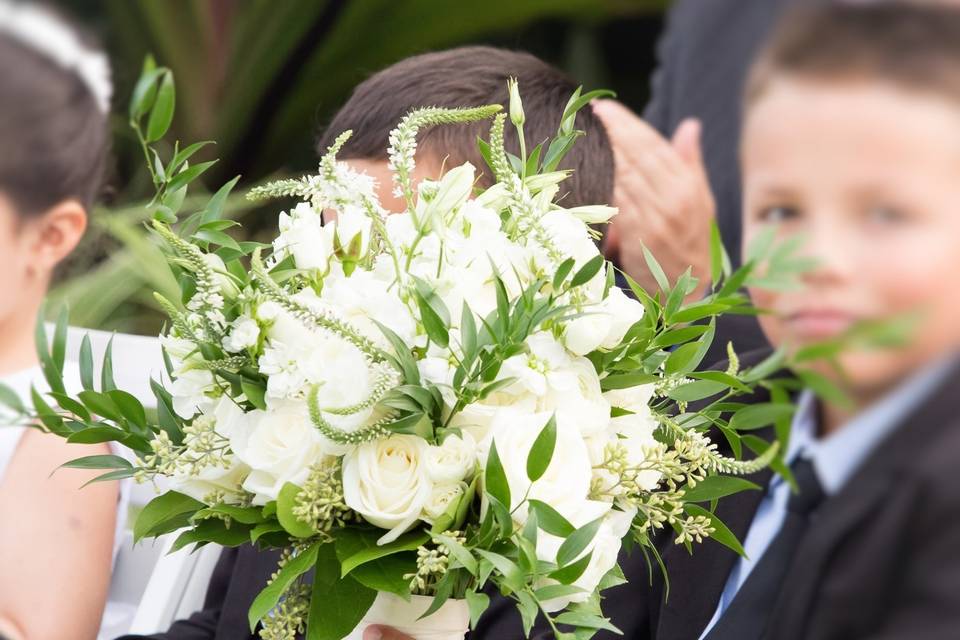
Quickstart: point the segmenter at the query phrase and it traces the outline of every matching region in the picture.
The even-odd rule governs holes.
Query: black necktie
[[[798,458],[791,467],[799,489],[798,493],[792,493],[787,505],[787,513],[780,530],[736,594],[733,600],[704,640],[755,640],[761,637],[798,547],[810,523],[812,514],[825,496],[812,464],[808,459]]]

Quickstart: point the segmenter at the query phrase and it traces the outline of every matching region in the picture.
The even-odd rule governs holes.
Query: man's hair
[[[354,133],[338,156],[343,159],[387,160],[388,134],[409,111],[419,107],[467,107],[498,103],[508,108],[507,78],[517,77],[526,118],[524,129],[528,152],[541,142],[555,135],[566,103],[577,86],[567,75],[531,54],[483,46],[471,46],[414,56],[403,60],[375,74],[356,87],[351,96],[325,129],[317,144],[318,152],[322,154],[339,134],[348,129]],[[586,132],[575,144],[558,168],[573,170],[573,175],[560,184],[561,205],[569,207],[610,202],[613,189],[613,154],[605,129],[589,107],[578,112],[576,127]],[[490,172],[478,150],[477,138],[488,138],[490,120],[473,123],[437,126],[420,132],[418,149],[451,167],[470,161],[481,173],[480,184],[492,184]],[[508,122],[505,137],[507,150],[519,155],[519,145],[515,130]]]
[[[864,4],[849,2],[822,2],[788,12],[755,62],[747,82],[746,101],[748,106],[761,96],[775,79],[783,75],[831,81],[881,80],[909,90],[923,91],[960,100],[960,10],[941,5],[916,2],[889,1]]]
[[[100,193],[109,145],[108,120],[88,87],[76,72],[64,68],[51,59],[6,34],[0,35],[0,191],[11,200],[19,216],[39,215],[62,200],[75,198],[88,210]],[[76,25],[59,16],[76,30]],[[78,31],[85,40],[89,40],[87,34]]]

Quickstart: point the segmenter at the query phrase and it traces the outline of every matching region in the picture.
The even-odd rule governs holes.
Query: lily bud
[[[525,115],[523,109],[518,87],[518,81],[514,78],[508,79],[509,99],[509,112],[511,121],[515,126],[520,127],[525,123]]]

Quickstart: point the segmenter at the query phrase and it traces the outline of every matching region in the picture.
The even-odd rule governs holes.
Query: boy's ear
[[[51,271],[76,248],[86,230],[88,218],[85,208],[76,200],[65,200],[51,208],[41,216],[31,222],[33,239],[33,251],[36,261],[36,266],[45,271]]]

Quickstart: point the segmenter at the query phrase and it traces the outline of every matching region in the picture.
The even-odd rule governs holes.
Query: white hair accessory
[[[53,61],[66,70],[76,73],[85,84],[103,113],[108,113],[112,92],[109,62],[104,54],[85,47],[73,29],[48,10],[38,6],[5,0],[0,0],[0,33],[6,34]]]

